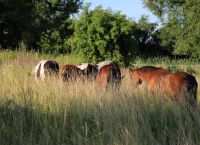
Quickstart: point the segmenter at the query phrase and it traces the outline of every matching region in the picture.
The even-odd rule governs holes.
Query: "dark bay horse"
[[[74,65],[70,64],[66,64],[62,66],[61,70],[61,74],[63,78],[64,83],[66,81],[71,81],[69,80],[73,81],[71,80],[75,81],[79,76],[80,78],[83,73],[82,70],[78,68]]]
[[[111,86],[114,88],[118,88],[121,82],[121,72],[119,67],[117,63],[116,62],[112,62],[112,63],[107,64],[103,66],[102,65],[98,72],[96,76],[96,80],[98,84],[99,83],[102,86],[106,88],[107,87],[110,85]]]
[[[87,80],[91,80],[95,79],[96,76],[98,72],[98,69],[96,65],[94,65],[87,63],[83,63],[79,65],[78,64],[77,68],[81,69],[85,78],[89,79]]]
[[[136,86],[140,85],[143,82],[145,82],[150,90],[155,93],[159,92],[166,96],[168,100],[169,99],[176,100],[183,102],[188,102],[192,105],[196,104],[197,96],[197,92],[198,84],[194,76],[190,74],[183,72],[179,72],[171,73],[166,70],[165,69],[151,66],[147,66],[132,70],[130,75],[132,83]]]

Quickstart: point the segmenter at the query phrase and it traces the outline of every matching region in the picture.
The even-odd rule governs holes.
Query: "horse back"
[[[161,78],[166,75],[170,73],[166,70],[162,68],[158,67],[150,66],[145,66],[147,67],[142,67],[138,72],[139,76],[141,76],[141,79],[147,82],[147,83],[151,83],[152,87],[156,86],[156,85],[161,83],[162,79]]]
[[[185,72],[174,72],[176,73],[171,73],[170,76],[170,83],[176,85],[176,86],[180,86],[181,84],[187,87],[191,87],[195,85],[198,85],[195,77],[192,75]]]
[[[172,95],[177,96],[178,99],[188,102],[191,104],[194,104],[196,102],[197,98],[197,92],[198,84],[196,78],[192,75],[185,72],[175,72],[177,73],[173,73],[169,74],[169,81],[168,85],[170,90],[171,90],[171,94],[174,94]]]

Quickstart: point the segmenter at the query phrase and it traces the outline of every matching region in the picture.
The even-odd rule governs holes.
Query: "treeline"
[[[127,65],[137,56],[145,57],[162,56],[167,56],[188,57],[198,59],[200,55],[200,27],[199,10],[200,2],[196,1],[181,0],[177,1],[164,0],[147,0],[143,1],[144,5],[152,11],[162,21],[162,26],[158,28],[156,23],[151,23],[148,21],[148,17],[144,16],[137,22],[118,12],[115,12],[110,9],[104,9],[100,6],[95,8],[94,10],[90,10],[90,4],[83,6],[83,0],[5,0],[0,0],[0,49],[16,49],[23,45],[27,50],[38,51],[43,53],[62,54],[75,54],[79,57],[81,57],[90,62],[94,62],[108,59],[112,59]]]

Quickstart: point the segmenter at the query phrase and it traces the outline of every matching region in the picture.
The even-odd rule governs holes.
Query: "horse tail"
[[[121,73],[119,68],[118,65],[116,66],[112,66],[109,71],[108,83],[112,84],[114,88],[118,88],[121,82],[122,77],[121,79]]]
[[[188,89],[188,99],[189,103],[193,106],[196,105],[197,97],[197,93],[198,83],[196,81],[192,84],[194,85],[191,85]]]
[[[69,81],[70,78],[71,80],[73,76],[73,72],[72,68],[67,68],[69,69],[64,70],[63,77],[63,81]]]

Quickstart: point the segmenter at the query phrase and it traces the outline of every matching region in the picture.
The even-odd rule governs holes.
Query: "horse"
[[[194,76],[185,72],[176,72],[172,73],[162,68],[158,68],[153,66],[145,66],[140,68],[132,70],[130,75],[133,85],[137,87],[138,86],[144,82],[146,83],[149,89],[150,90],[155,93],[159,92],[163,94],[163,95],[167,97],[167,99],[176,100],[183,102],[188,102],[192,105],[196,105],[197,96],[197,92],[198,84]]]
[[[33,72],[35,76],[37,82],[40,79],[44,81],[45,78],[49,76],[59,76],[59,66],[57,62],[52,60],[42,60],[34,67]]]
[[[97,83],[106,88],[110,85],[115,88],[118,88],[121,82],[121,72],[119,67],[117,63],[113,62],[108,64],[107,64],[103,66],[101,66],[96,76],[96,79]]]
[[[76,67],[82,70],[83,74],[83,77],[84,75],[87,79],[92,80],[95,78],[98,72],[98,69],[96,65],[94,65],[87,63],[84,63],[80,64]]]
[[[70,64],[66,64],[62,66],[61,70],[61,74],[63,78],[64,83],[65,82],[71,80],[75,80],[82,75],[83,75],[83,73],[81,69],[74,65]]]

